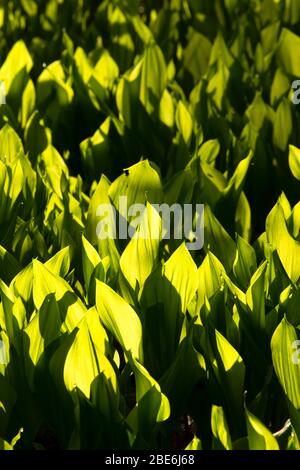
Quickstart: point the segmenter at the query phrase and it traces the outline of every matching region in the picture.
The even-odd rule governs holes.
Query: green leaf
[[[202,34],[194,30],[191,30],[190,35],[190,39],[186,48],[183,53],[183,64],[185,69],[190,73],[193,78],[194,82],[198,82],[201,77],[205,75],[208,66],[211,49],[211,44],[208,38]]]
[[[45,267],[54,274],[63,278],[67,275],[70,269],[70,264],[71,260],[70,249],[69,247],[66,247],[59,251],[51,258],[45,263]]]
[[[20,265],[14,257],[14,256],[9,253],[4,247],[0,246],[0,278],[8,285],[11,281],[21,269]]]
[[[284,151],[286,150],[291,137],[293,125],[292,118],[292,104],[287,98],[283,98],[276,112],[274,120],[273,135],[273,141],[274,145],[278,147],[280,150]]]
[[[169,399],[172,411],[171,421],[176,421],[183,412],[193,391],[195,386],[199,383],[202,378],[203,381],[206,371],[204,357],[195,350],[192,341],[192,335],[190,334],[182,340],[180,344],[173,362],[171,366],[166,372],[160,380],[160,383],[162,390]],[[188,363],[189,367],[186,366]]]
[[[148,203],[139,219],[140,221],[133,237],[125,249],[120,259],[120,268],[127,281],[133,290],[134,292],[138,288],[142,288],[146,280],[154,268],[158,260],[159,248],[161,237],[161,218],[152,205]]]
[[[169,93],[167,89],[165,89],[162,95],[161,102],[160,100],[159,115],[160,119],[164,124],[170,128],[173,128],[175,120],[175,113],[173,99],[171,94]]]
[[[92,177],[98,176],[100,173],[109,171],[111,164],[110,156],[111,148],[111,144],[109,135],[112,127],[112,122],[109,116],[101,125],[91,137],[89,137],[80,143],[80,149],[83,159],[84,164],[87,170]]]
[[[220,261],[209,251],[198,270],[198,286],[197,297],[196,312],[199,314],[202,306],[204,305],[206,299],[210,299],[224,284],[224,276],[226,273],[225,269]]]
[[[167,71],[164,56],[159,46],[155,44],[152,44],[146,48],[143,59],[143,64],[141,72],[140,99],[148,112],[151,113],[155,110],[155,106],[153,103],[153,98],[157,100],[156,106],[158,106],[164,90],[166,88],[167,80]]]
[[[300,66],[296,56],[294,52],[300,45],[300,38],[295,34],[289,30],[283,27],[281,34],[277,51],[276,56],[278,63],[283,70],[288,74],[298,77],[300,76]]]
[[[9,93],[10,88],[15,78],[24,70],[29,73],[33,65],[33,61],[23,40],[18,40],[14,45],[7,56],[5,61],[2,66],[0,70],[0,80],[4,81],[6,90]]]
[[[223,190],[225,198],[230,199],[233,195],[237,201],[242,190],[249,168],[250,164],[252,160],[253,155],[251,151],[247,157],[240,161],[233,175],[229,181],[224,191]]]
[[[7,334],[9,341],[13,344],[17,351],[19,351],[21,346],[20,337],[20,333],[26,321],[26,311],[23,304],[21,298],[15,297],[12,289],[10,288],[0,279],[0,298],[1,298],[4,317],[4,329]]]
[[[106,177],[102,176],[96,189],[91,198],[88,210],[86,226],[86,236],[89,242],[93,245],[98,245],[98,249],[101,257],[103,260],[107,255],[109,258],[111,267],[116,276],[119,270],[119,253],[116,246],[115,240],[117,227],[116,228],[115,212],[108,195],[110,184]],[[104,227],[100,225],[99,218],[102,214],[107,222]],[[99,209],[106,207],[107,209],[103,215]]]
[[[116,5],[114,9],[108,12],[110,26],[113,39],[111,46],[111,50],[113,56],[117,62],[122,72],[128,69],[132,63],[132,60],[134,55],[135,45],[131,35],[128,27],[129,21],[121,9]]]
[[[105,88],[111,88],[114,82],[119,76],[119,69],[117,64],[111,56],[107,50],[104,50],[96,64],[93,70],[93,75],[100,84]]]
[[[224,403],[228,412],[228,418],[230,425],[234,428],[236,433],[242,430],[243,425],[240,421],[240,414],[243,408],[244,381],[245,379],[245,366],[241,356],[238,352],[218,330],[209,330],[205,335],[203,339],[205,342],[205,355],[210,363],[213,372],[220,388],[222,390]]]
[[[162,393],[159,385],[151,376],[142,364],[130,354],[127,356],[135,377],[136,389],[136,405],[127,418],[128,423],[137,437],[137,446],[138,444],[140,436],[147,442],[153,439],[154,428],[157,423],[165,421],[170,417],[170,405],[167,397]]]
[[[134,204],[145,204],[147,201],[153,204],[156,203],[161,203],[163,196],[163,190],[160,175],[153,164],[147,160],[144,160],[126,169],[123,174],[112,183],[109,189],[109,196],[120,215],[130,222],[134,216],[128,217],[127,210]]]
[[[183,204],[190,203],[192,198],[194,186],[192,171],[188,168],[177,173],[167,181],[164,187],[165,198],[164,199],[165,203],[171,206],[176,203]]]
[[[300,150],[296,147],[292,145],[289,145],[289,163],[290,169],[293,175],[296,179],[300,181]]]
[[[298,352],[298,338],[295,328],[284,318],[276,329],[272,337],[271,346],[273,365],[279,381],[286,395],[295,408],[298,410],[300,409],[300,364]]]
[[[287,76],[282,70],[283,69],[277,69],[274,78],[271,89],[270,98],[271,105],[274,107],[278,104],[284,95],[290,90],[291,86],[290,80],[289,80]]]
[[[212,251],[223,264],[227,272],[231,271],[235,257],[235,244],[234,242],[227,232],[214,215],[209,206],[205,205],[205,226],[204,230],[205,234],[204,236],[206,249]]]
[[[265,261],[257,270],[251,279],[250,285],[246,293],[246,301],[249,308],[252,314],[251,319],[254,326],[259,332],[265,329],[265,296],[264,292],[265,286],[265,275],[267,267],[267,261]]]
[[[20,123],[21,121],[22,128],[26,128],[25,127],[29,118],[32,114],[35,109],[36,95],[35,89],[33,81],[29,79],[24,89],[22,96],[21,105],[21,110],[20,108],[18,115]]]
[[[70,85],[66,81],[65,71],[60,61],[56,60],[45,68],[37,80],[37,86],[36,90],[37,94],[37,103],[39,107],[46,108],[46,114],[53,122],[57,122],[62,111],[68,107],[72,101],[74,96],[74,92]]]
[[[45,297],[50,294],[55,294],[55,298],[59,306],[59,309],[61,313],[62,319],[68,331],[71,332],[78,324],[85,314],[86,310],[83,304],[65,280],[49,271],[43,264],[36,260],[33,260],[33,300],[36,308],[40,309],[43,304]]]
[[[248,286],[252,276],[257,268],[257,264],[255,250],[242,238],[238,234],[237,239],[237,249],[236,256],[233,267],[233,271],[237,282],[245,291]]]
[[[220,150],[220,144],[218,140],[217,139],[213,139],[206,142],[201,146],[198,153],[200,158],[201,162],[205,163],[209,165],[213,165],[215,162],[219,154]]]
[[[252,231],[251,208],[248,200],[244,192],[242,192],[240,197],[238,201],[235,216],[235,222],[236,232],[243,238],[248,242],[250,242]]]
[[[202,450],[202,444],[200,439],[195,436],[190,443],[186,446],[184,450],[190,451],[201,450]]]
[[[165,62],[164,56],[159,46],[152,42],[146,46],[144,54],[140,61],[131,69],[125,74],[124,78],[120,81],[116,96],[118,108],[127,125],[130,127],[133,123],[132,117],[137,113],[140,103],[148,114],[159,114],[159,110],[160,102],[167,84],[167,68]]]
[[[38,7],[35,1],[33,0],[21,0],[21,3],[26,13],[31,17],[36,15],[38,11]]]
[[[285,270],[292,282],[297,282],[300,276],[300,266],[297,260],[300,255],[300,243],[291,236],[288,230],[283,209],[279,201],[267,217],[266,224],[266,231],[268,240],[274,250],[277,250],[278,255]]]
[[[10,444],[4,440],[0,438],[0,450],[6,451],[4,450],[9,451],[14,450],[12,446],[10,445],[12,444]]]
[[[143,360],[142,337],[142,328],[139,318],[130,305],[108,286],[100,281],[96,281],[96,304],[101,320],[106,328],[110,331],[123,348],[124,352],[130,351],[133,357],[138,358],[142,364]]]
[[[24,133],[25,143],[25,147],[29,152],[30,162],[36,162],[38,155],[42,153],[52,142],[52,135],[50,129],[46,128],[44,123],[38,111],[35,111],[28,120],[25,127]]]
[[[277,440],[261,421],[248,410],[245,405],[245,410],[247,426],[249,447],[249,450],[279,450],[279,446]]]
[[[207,93],[211,96],[213,101],[217,108],[221,110],[223,108],[225,96],[227,91],[228,82],[230,77],[230,72],[228,68],[221,58],[219,59],[217,65],[217,70],[214,76],[210,80],[207,87]]]
[[[15,131],[10,125],[6,124],[0,131],[1,147],[0,157],[4,162],[8,162],[13,165],[20,157],[23,152],[23,147],[21,139]]]
[[[212,431],[214,436],[217,441],[217,449],[219,444],[221,449],[232,450],[232,443],[230,434],[225,415],[223,408],[213,404],[211,414],[211,425]]]
[[[191,115],[184,103],[180,100],[176,111],[176,123],[179,130],[183,138],[186,145],[189,145],[191,141],[193,130],[193,123]]]
[[[88,292],[90,283],[91,277],[96,267],[101,264],[101,259],[98,253],[92,245],[88,242],[84,236],[82,236],[82,262],[84,278],[86,291]]]
[[[18,443],[21,438],[24,431],[24,430],[25,429],[21,428],[18,433],[12,440],[11,442],[11,446],[14,448],[17,443]]]
[[[154,370],[159,369],[160,373],[164,372],[170,365],[173,361],[179,344],[182,327],[186,312],[189,305],[195,295],[198,283],[197,278],[197,268],[189,252],[183,243],[172,255],[162,267],[157,269],[147,280],[141,297],[142,313],[142,319],[144,328],[147,333],[145,336],[145,354],[149,355],[151,365]]]
[[[60,182],[63,174],[67,177],[68,175],[68,169],[66,164],[61,156],[55,148],[50,144],[43,152],[40,157],[40,165],[43,169],[44,180],[52,193],[54,191],[61,200],[63,197],[62,190],[59,183]]]
[[[117,394],[117,386],[116,375],[112,366],[107,358],[102,354],[97,342],[99,341],[101,346],[102,337],[94,336],[94,339],[99,340],[94,342],[91,336],[86,319],[83,319],[79,326],[75,337],[66,357],[64,368],[64,379],[67,390],[70,392],[77,388],[88,398],[90,397],[92,383],[102,373],[106,376],[111,385],[111,390]]]
[[[48,346],[56,339],[60,336],[60,330],[62,322],[57,302],[56,302],[54,294],[49,294],[45,299],[39,311],[35,313],[29,324],[24,331],[25,335],[23,342],[25,361],[25,369],[28,382],[32,390],[34,390],[34,376],[39,362]],[[24,341],[27,336],[28,341]]]

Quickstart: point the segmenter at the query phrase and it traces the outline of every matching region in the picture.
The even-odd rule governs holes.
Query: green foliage
[[[8,0],[0,3],[0,112],[0,450],[25,449],[234,449],[300,449],[300,385],[298,344],[300,321],[300,208],[299,201],[300,157],[299,108],[290,101],[293,80],[299,79],[300,11],[298,0],[199,0],[169,1],[89,0]],[[164,240],[161,215],[154,205],[205,204],[204,248],[189,252],[183,239]],[[119,236],[119,222],[135,223],[119,201],[126,195],[128,204],[145,204],[145,217],[130,241]],[[108,215],[108,237],[103,237],[98,208],[102,204],[110,204],[121,222]]]

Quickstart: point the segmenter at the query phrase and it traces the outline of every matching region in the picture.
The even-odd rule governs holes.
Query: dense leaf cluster
[[[109,448],[120,449],[158,448],[195,449],[300,449],[300,355],[297,350],[300,321],[300,212],[299,191],[300,169],[300,109],[292,102],[292,82],[300,78],[300,0],[176,0],[152,1],[124,0],[5,0],[0,3],[0,203],[0,448],[73,449]],[[157,240],[151,232],[162,220],[151,204],[205,204],[204,249],[189,253],[183,240]],[[149,237],[124,240],[97,237],[98,205],[111,203],[119,211],[119,196],[126,196],[131,203],[147,204]]]

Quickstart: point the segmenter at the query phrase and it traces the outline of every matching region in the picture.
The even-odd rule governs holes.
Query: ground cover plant
[[[0,437],[0,449],[245,449],[256,450],[299,449],[300,429],[300,119],[296,81],[300,79],[300,0],[108,0],[5,0],[0,3]],[[156,239],[152,231],[161,225],[161,217],[154,204],[205,204],[203,249],[189,250],[184,239]],[[131,204],[145,204],[149,224],[146,238],[99,237],[99,205],[109,204],[130,223],[130,216],[122,212],[119,202],[125,195]],[[106,229],[114,231],[113,218]]]

